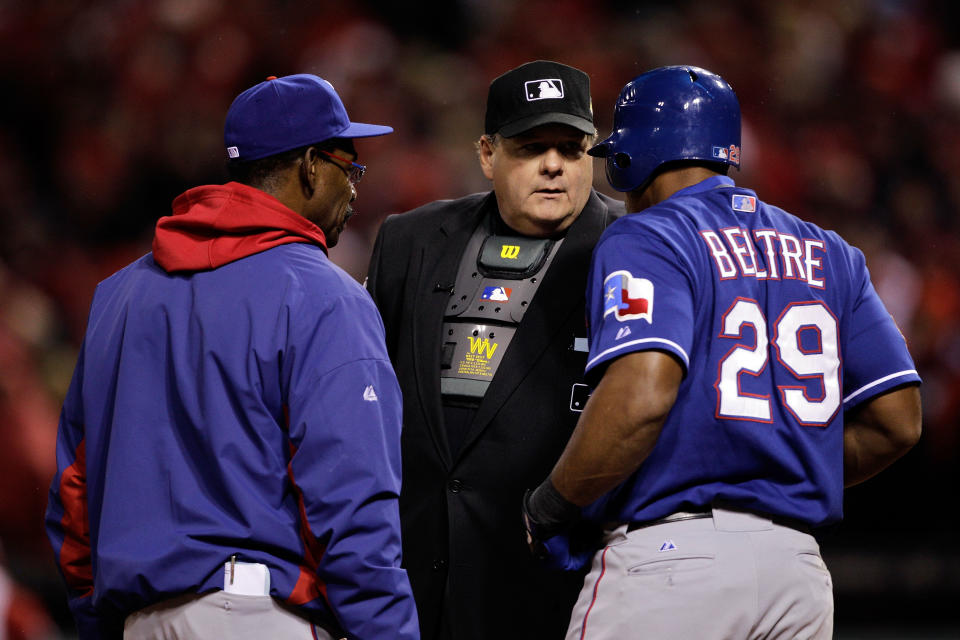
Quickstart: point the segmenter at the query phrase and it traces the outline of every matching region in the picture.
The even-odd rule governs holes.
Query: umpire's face
[[[592,138],[568,125],[548,124],[534,128],[510,138],[484,136],[479,141],[480,160],[484,175],[492,181],[501,216],[512,229],[524,235],[535,237],[547,237],[559,235],[571,225],[586,204],[593,181],[593,159],[585,153]]]

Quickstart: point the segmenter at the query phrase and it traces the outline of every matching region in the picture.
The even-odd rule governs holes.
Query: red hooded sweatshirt
[[[315,244],[327,251],[325,233],[317,226],[288,208],[272,196],[258,189],[234,181],[223,185],[200,186],[186,191],[174,200],[172,215],[163,217],[157,223],[152,247],[155,262],[168,272],[210,270],[239,259],[280,245],[297,242]]]

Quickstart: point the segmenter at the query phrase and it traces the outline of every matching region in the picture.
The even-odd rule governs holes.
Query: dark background
[[[960,561],[955,530],[960,390],[960,44],[951,2],[864,0],[615,2],[467,0],[411,3],[362,1],[316,2],[229,0],[0,0],[0,510],[0,542],[9,579],[0,577],[0,616],[6,607],[20,630],[10,637],[67,638],[73,632],[41,520],[52,473],[57,412],[70,377],[95,283],[149,250],[153,224],[181,191],[198,184],[223,182],[222,118],[234,95],[269,76],[311,71],[334,82],[354,120],[391,124],[396,134],[357,142],[362,161],[369,166],[349,229],[330,255],[361,282],[376,231],[384,216],[433,200],[487,189],[471,146],[481,132],[487,84],[493,77],[523,62],[547,57],[589,72],[600,134],[609,133],[614,99],[624,83],[652,66],[695,63],[723,75],[739,94],[744,116],[743,171],[732,176],[764,199],[839,232],[864,250],[877,288],[907,338],[924,381],[924,435],[919,446],[877,479],[847,492],[845,522],[823,533],[821,544],[835,580],[837,638],[960,638]],[[597,163],[596,187],[620,198],[607,187]]]

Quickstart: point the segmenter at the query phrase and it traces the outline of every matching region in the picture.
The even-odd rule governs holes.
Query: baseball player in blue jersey
[[[727,169],[740,163],[740,108],[732,89],[721,77],[698,67],[663,67],[638,76],[623,88],[616,104],[613,133],[589,152],[605,159],[609,184],[625,193],[628,215],[609,226],[595,249],[587,291],[590,333],[587,375],[595,389],[569,443],[548,479],[523,501],[530,545],[547,553],[554,564],[573,566],[592,557],[592,564],[570,622],[567,638],[831,638],[833,622],[832,583],[811,530],[841,520],[843,488],[870,478],[909,450],[921,435],[920,380],[902,336],[872,286],[862,253],[838,236],[764,202],[726,176]],[[578,549],[566,533],[579,518],[604,528],[598,553]]]
[[[358,164],[353,139],[388,134],[391,127],[351,122],[335,88],[317,75],[300,74],[262,81],[238,96],[226,115],[225,140],[232,183],[193,187],[174,201],[172,214],[158,220],[152,251],[102,282],[94,295],[84,342],[61,415],[55,473],[45,522],[82,640],[202,639],[419,639],[417,615],[406,572],[402,569],[399,520],[401,396],[386,350],[383,324],[369,294],[326,257],[346,223],[364,167]]]

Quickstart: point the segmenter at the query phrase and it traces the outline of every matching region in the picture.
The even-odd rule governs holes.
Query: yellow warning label
[[[491,361],[499,345],[486,338],[468,336],[470,343],[470,353],[465,354],[458,366],[458,375],[467,375],[488,378],[492,378],[494,373],[491,365]]]
[[[486,353],[486,358],[491,360],[499,344],[486,339],[472,336],[468,336],[471,347],[470,349],[471,353],[481,354]]]
[[[493,372],[489,360],[475,354],[470,353],[465,355],[464,360],[461,361],[458,368],[458,375],[464,375],[475,376],[489,378],[493,378]]]

